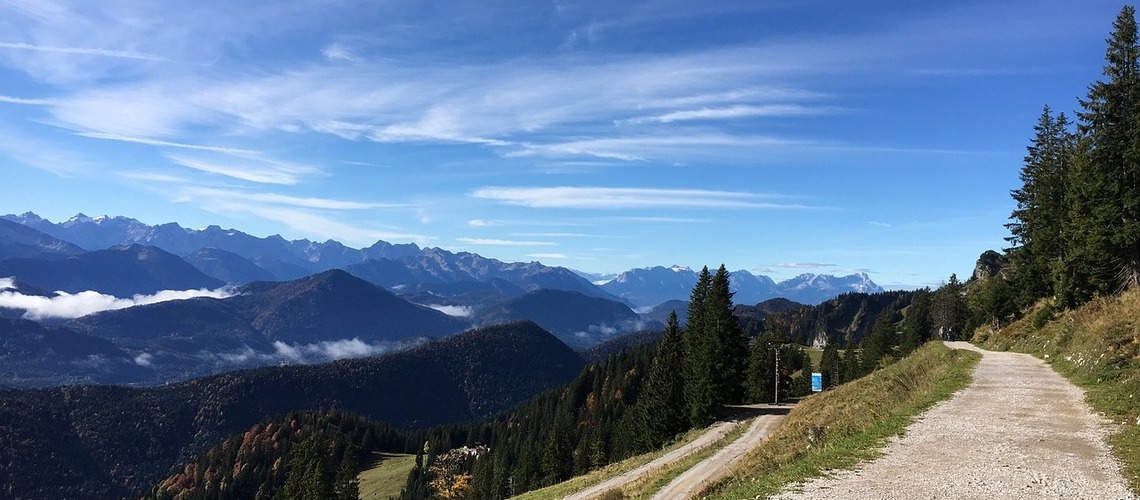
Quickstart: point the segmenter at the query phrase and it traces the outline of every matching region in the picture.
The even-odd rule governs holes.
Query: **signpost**
[[[816,372],[811,373],[811,384],[813,392],[820,392],[823,390],[822,373]]]

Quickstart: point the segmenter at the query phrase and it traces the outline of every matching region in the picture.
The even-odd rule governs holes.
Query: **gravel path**
[[[669,500],[689,498],[698,493],[708,484],[728,473],[746,453],[760,444],[783,418],[785,414],[767,414],[756,417],[749,429],[740,437],[707,459],[694,466],[677,477],[653,496],[653,500]]]
[[[789,407],[773,407],[769,405],[760,404],[741,406],[740,410],[725,420],[714,424],[704,433],[696,439],[643,465],[566,497],[562,500],[587,500],[595,498],[605,492],[622,486],[638,479],[654,470],[682,459],[716,442],[731,432],[736,425],[749,418],[757,411],[777,411],[779,415],[762,415],[756,418],[773,417],[781,418],[787,411]]]
[[[592,499],[609,490],[620,487],[641,477],[651,471],[683,458],[717,441],[729,433],[739,421],[723,421],[713,425],[703,434],[693,441],[643,465],[566,497],[562,500],[585,500]]]
[[[1083,402],[1083,392],[1054,372],[1047,364],[1029,355],[984,351],[965,343],[949,343],[951,347],[978,351],[983,354],[971,384],[950,399],[932,408],[906,430],[905,436],[888,443],[883,456],[862,465],[858,470],[839,472],[832,477],[793,486],[777,499],[915,499],[1134,499],[1104,441],[1108,425]]]

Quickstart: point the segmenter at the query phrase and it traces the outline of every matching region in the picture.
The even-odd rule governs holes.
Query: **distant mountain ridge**
[[[422,248],[414,243],[396,244],[380,241],[366,248],[354,249],[334,240],[316,242],[306,239],[289,241],[276,234],[262,239],[234,229],[226,229],[213,225],[197,230],[170,223],[151,226],[129,217],[90,217],[80,213],[64,222],[54,223],[31,212],[19,215],[5,214],[2,218],[40,231],[57,239],[75,244],[88,250],[100,250],[115,246],[136,244],[156,247],[184,258],[210,276],[231,284],[243,284],[265,272],[277,280],[290,280],[332,269],[342,268],[373,283],[395,290],[429,284],[483,283],[508,282],[520,289],[518,294],[543,288],[575,291],[588,296],[620,300],[569,269],[544,265],[538,262],[508,263],[466,252],[452,252],[438,248]]]
[[[773,298],[784,298],[804,304],[817,304],[844,293],[878,293],[884,290],[874,283],[866,273],[858,273],[840,277],[828,275],[804,274],[778,283],[766,276],[753,274],[744,270],[731,272],[730,278],[731,288],[735,294],[733,298],[736,304],[755,304]],[[629,270],[600,286],[603,290],[623,298],[638,307],[653,307],[672,300],[688,300],[691,291],[698,279],[699,273],[687,267],[675,266],[669,267],[656,266]]]

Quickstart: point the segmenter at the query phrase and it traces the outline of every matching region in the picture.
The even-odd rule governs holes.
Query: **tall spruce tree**
[[[823,351],[820,363],[820,370],[823,380],[824,387],[835,387],[843,382],[842,378],[843,374],[841,361],[837,345],[833,342],[828,342]]]
[[[1055,117],[1046,105],[1034,129],[1035,135],[1027,151],[1020,174],[1022,187],[1010,193],[1017,205],[1010,217],[1011,222],[1006,225],[1011,234],[1007,239],[1012,246],[1007,250],[1012,266],[1012,286],[1018,291],[1015,300],[1018,308],[1027,307],[1040,298],[1055,295],[1066,252],[1065,229],[1069,215],[1068,188],[1071,166],[1076,149],[1075,135],[1069,130],[1070,124],[1063,113]]]
[[[675,311],[668,317],[666,329],[655,355],[647,378],[634,410],[639,422],[639,436],[644,449],[654,449],[659,447],[688,426],[688,415],[685,411],[684,386],[682,374],[684,365],[684,343]]]
[[[689,313],[684,333],[685,347],[684,391],[689,422],[694,427],[704,427],[713,422],[718,408],[716,394],[716,384],[713,376],[715,357],[717,351],[715,338],[710,338],[708,311],[707,305],[712,283],[712,278],[706,265],[700,272],[697,283],[692,290],[689,307]]]
[[[961,340],[966,321],[967,310],[963,295],[964,287],[955,274],[951,274],[950,279],[935,291],[932,300],[931,312],[932,328],[943,336]]]
[[[932,327],[931,317],[932,295],[929,289],[916,290],[912,300],[906,311],[906,315],[903,322],[899,348],[900,354],[904,356],[914,351],[930,338]]]
[[[707,338],[714,339],[713,373],[712,373],[717,404],[738,404],[744,400],[744,376],[747,365],[748,353],[747,341],[733,312],[732,292],[730,290],[730,276],[723,263],[712,278],[706,304],[706,328],[712,329]]]
[[[1080,102],[1079,129],[1084,136],[1080,176],[1075,176],[1072,194],[1077,199],[1069,214],[1077,219],[1072,227],[1079,230],[1072,242],[1082,246],[1083,257],[1093,259],[1089,287],[1093,293],[1113,293],[1122,289],[1140,287],[1140,52],[1134,6],[1124,6],[1113,24],[1113,31],[1107,41],[1106,62],[1103,73],[1106,78],[1090,85],[1087,97]]]
[[[883,359],[889,356],[893,356],[893,350],[897,338],[894,319],[895,311],[891,309],[884,309],[879,315],[871,331],[862,341],[862,373],[869,373],[875,370]]]

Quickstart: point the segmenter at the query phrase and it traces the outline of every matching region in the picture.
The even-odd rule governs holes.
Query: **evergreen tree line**
[[[1063,113],[1056,114],[1046,105],[1038,120],[1020,172],[1022,186],[1011,193],[1017,205],[1010,217],[1007,256],[1011,268],[1004,279],[989,280],[973,306],[981,320],[999,323],[1043,298],[1053,297],[1060,306],[1073,308],[1099,295],[1109,295],[1140,286],[1140,53],[1134,7],[1125,5],[1115,20],[1107,45],[1103,79],[1090,85],[1085,99],[1080,99],[1075,124]]]

